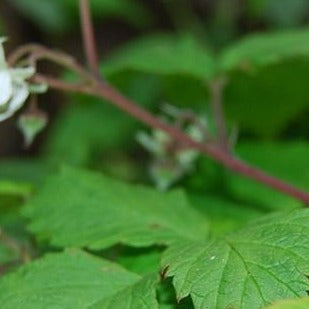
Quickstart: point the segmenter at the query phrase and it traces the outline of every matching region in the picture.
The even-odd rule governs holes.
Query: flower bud
[[[36,136],[46,127],[48,120],[46,113],[39,111],[32,111],[21,115],[18,120],[18,126],[22,133],[24,137],[25,141],[25,146],[28,147],[32,144]]]

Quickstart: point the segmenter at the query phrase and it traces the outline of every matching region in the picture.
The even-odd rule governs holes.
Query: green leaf
[[[27,184],[37,186],[41,184],[44,180],[47,175],[52,171],[50,166],[44,162],[39,160],[21,159],[11,159],[7,160],[0,160],[0,177],[1,181],[17,184],[16,185],[23,187]]]
[[[276,136],[285,129],[290,122],[294,120],[309,106],[306,95],[307,91],[307,81],[309,77],[309,29],[300,29],[298,30],[285,31],[263,34],[251,35],[230,47],[221,56],[220,62],[222,72],[229,72],[229,83],[226,90],[225,101],[227,115],[243,129],[247,129],[252,133],[268,137]]]
[[[250,74],[243,72],[234,72],[229,75],[229,83],[226,88],[224,98],[226,113],[230,121],[236,123],[242,131],[246,130],[263,137],[272,137],[277,136],[290,125],[292,121],[297,121],[302,114],[309,106],[307,96],[309,73],[309,57],[289,59],[281,63],[276,63],[262,68],[257,72]]]
[[[221,61],[221,66],[224,71],[228,71],[236,69],[253,69],[284,61],[292,58],[304,56],[309,56],[309,29],[301,29],[299,30],[281,31],[272,33],[251,35],[230,47],[222,54]]]
[[[22,183],[14,182],[10,181],[0,180],[0,196],[3,195],[10,195],[22,197],[27,197],[32,193],[33,189],[33,188],[30,184],[26,183]],[[1,209],[1,205],[0,207]]]
[[[309,29],[300,29],[298,30],[252,35],[227,49],[221,56],[221,69],[229,75],[229,83],[225,91],[225,107],[229,120],[239,125],[240,129],[245,130],[263,137],[272,137],[277,136],[302,114],[308,108],[307,91],[307,81],[309,77]]]
[[[305,191],[309,191],[309,168],[308,164],[309,152],[309,145],[305,142],[293,142],[275,143],[266,142],[262,143],[240,143],[237,149],[238,156],[250,163],[285,181],[289,182],[293,185]],[[300,201],[271,189],[264,185],[244,178],[233,173],[230,173],[229,180],[229,187],[233,194],[244,202],[250,204],[259,205],[268,210],[291,209],[303,205]]]
[[[40,27],[47,32],[59,32],[64,30],[70,23],[70,15],[68,11],[64,9],[63,5],[60,1],[54,0],[53,1],[47,0],[13,0],[12,3],[23,15],[32,21]]]
[[[195,208],[206,216],[209,220],[210,227],[209,228],[212,235],[220,235],[229,232],[233,231],[245,225],[250,221],[254,220],[261,216],[264,213],[254,208],[254,205],[246,204],[245,205],[238,203],[234,202],[227,198],[223,198],[219,196],[205,195],[189,193],[189,198],[191,203]]]
[[[154,248],[134,248],[130,247],[124,249],[120,251],[119,256],[115,261],[127,269],[135,273],[143,275],[151,273],[160,272],[160,260],[162,252],[162,249],[156,247]]]
[[[209,101],[209,89],[205,85],[205,81],[196,78],[192,78],[192,76],[169,75],[161,77],[162,83],[162,96],[159,101],[167,102],[172,105],[185,109],[191,108],[195,113],[208,114],[208,110],[204,109],[209,107],[204,103]]]
[[[5,309],[14,308],[18,309],[39,308],[91,308],[95,303],[115,298],[122,289],[126,294],[129,289],[132,294],[132,304],[140,301],[141,285],[139,276],[129,272],[117,265],[107,261],[77,250],[67,250],[66,252],[48,255],[19,269],[15,272],[6,276],[0,280],[0,298],[1,308]],[[154,290],[155,278],[149,278],[147,282],[149,289],[142,299],[147,308],[157,309]],[[97,306],[97,308],[107,308],[103,306]]]
[[[216,69],[214,59],[210,53],[192,37],[188,35],[176,36],[164,34],[150,36],[143,38],[129,44],[128,46],[124,47],[117,53],[104,62],[103,66],[104,72],[108,75],[127,70],[131,70],[153,74],[172,75],[174,74],[187,75],[205,80],[214,76]]]
[[[26,207],[24,212],[31,220],[30,230],[41,238],[50,240],[53,245],[64,247],[69,246],[84,246],[95,249],[101,249],[119,243],[135,246],[149,246],[155,244],[169,244],[176,241],[180,238],[195,239],[204,239],[207,229],[207,224],[202,216],[189,206],[185,194],[180,191],[173,191],[169,193],[161,193],[143,186],[132,185],[109,178],[102,175],[81,170],[64,168],[61,173],[49,178],[46,185]]]
[[[267,307],[266,309],[308,309],[309,307],[309,298],[307,297],[305,298],[303,298],[294,300],[287,300],[279,301],[274,304]]]
[[[163,257],[162,268],[167,270],[167,276],[174,276],[173,281],[179,300],[191,294],[196,309],[220,308],[258,309],[279,299],[292,298],[306,296],[309,285],[308,275],[309,271],[309,210],[298,210],[289,213],[277,214],[264,218],[239,231],[220,239],[206,242],[186,243],[180,243],[168,249]]]
[[[139,281],[134,285],[124,289],[120,291],[116,294],[97,303],[90,308],[95,309],[117,309],[121,308],[136,309],[158,309],[159,307],[158,303],[156,299],[156,292],[155,288],[158,280],[157,275],[152,275],[145,278]]]

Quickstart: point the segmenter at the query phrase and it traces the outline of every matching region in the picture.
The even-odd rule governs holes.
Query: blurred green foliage
[[[163,26],[158,23],[160,19],[146,2],[135,0],[92,0],[91,4],[99,35],[101,25],[113,19],[137,28],[136,37],[112,49],[107,56],[100,59],[100,69],[108,81],[127,96],[157,115],[162,115],[162,105],[166,103],[203,118],[207,123],[210,135],[216,133],[211,103],[212,83],[218,78],[224,78],[223,101],[229,134],[236,145],[231,150],[233,154],[304,190],[309,191],[309,145],[308,140],[309,106],[308,91],[309,69],[309,31],[307,26],[309,2],[305,0],[247,0],[241,8],[238,1],[212,1],[206,8],[210,13],[204,14],[203,5],[177,0],[164,1],[159,8],[164,19],[170,19]],[[66,94],[64,98],[56,97],[59,101],[63,100],[60,110],[51,120],[38,154],[32,158],[9,158],[0,160],[0,227],[16,241],[17,246],[26,247],[32,256],[59,249],[40,239],[33,241],[25,229],[26,219],[20,208],[35,194],[43,195],[41,186],[64,165],[95,170],[121,180],[151,185],[148,166],[151,158],[136,140],[137,131],[149,129],[108,103],[93,97]],[[135,205],[149,206],[149,218],[159,216],[161,224],[166,224],[164,215],[175,212],[175,226],[189,226],[182,222],[191,211],[206,219],[211,237],[218,237],[235,230],[270,212],[302,207],[301,202],[229,171],[205,157],[199,156],[192,172],[177,181],[174,187],[182,189],[185,206],[191,210],[177,214],[175,209],[166,209],[155,216],[152,201],[158,202],[161,194],[151,191],[152,199],[147,200],[148,193],[138,199],[133,194],[127,198]],[[102,253],[133,272],[144,275],[158,270],[162,248],[155,247],[135,249],[124,247],[126,232],[131,222],[125,219],[135,213],[135,207],[128,215],[123,203],[123,212],[117,212],[113,207],[120,200],[121,192],[131,191],[121,186],[115,189],[108,214],[101,200],[110,200],[100,191],[112,187],[113,181],[91,179],[89,187],[79,181],[78,173],[63,183],[54,179],[53,188],[36,205],[36,213],[32,215],[32,231],[39,232],[41,238],[60,236],[56,245],[68,244],[61,237],[73,237],[76,226],[83,228],[81,238],[91,231],[97,236],[99,223],[109,214],[111,218],[107,224],[122,219],[124,233],[117,236],[108,231],[110,244],[119,245]],[[78,26],[78,0],[11,0],[10,4],[49,40],[51,34],[57,36],[57,41],[65,45],[68,36],[75,44],[81,44],[74,34]],[[163,308],[194,308],[189,298],[182,304],[176,304],[170,282],[166,288],[159,288],[159,297]],[[0,240],[0,265],[20,258],[19,254]],[[64,209],[67,216],[72,215],[70,222],[72,229],[66,234],[67,217],[63,217]],[[45,202],[47,196],[55,196],[59,204]],[[0,20],[0,34],[6,29],[5,21]],[[150,245],[166,243],[160,237],[158,241],[149,241]],[[177,201],[172,201],[170,207],[177,207]],[[79,238],[72,245],[80,245]],[[235,126],[239,133],[235,138]],[[168,8],[177,8],[176,13]],[[84,214],[89,209],[94,212]],[[185,8],[191,5],[190,12]]]
[[[211,104],[211,82],[218,77],[224,76],[227,82],[224,92],[223,100],[229,129],[236,125],[241,133],[235,153],[240,156],[276,175],[283,178],[304,189],[308,189],[307,152],[307,142],[287,142],[280,137],[289,135],[289,130],[293,130],[293,136],[307,137],[306,126],[296,132],[292,127],[300,119],[306,123],[305,112],[309,110],[307,83],[309,76],[309,30],[304,28],[250,35],[244,38],[231,40],[226,38],[226,42],[230,42],[226,48],[217,49],[215,43],[204,37],[214,27],[219,27],[215,20],[226,2],[222,0],[214,8],[212,18],[206,23],[215,23],[209,29],[204,25],[204,35],[199,32],[179,30],[176,34],[172,31],[143,35],[118,48],[101,62],[101,69],[108,80],[125,94],[146,108],[158,114],[164,102],[198,114],[206,120],[211,134],[215,133]],[[0,176],[2,183],[0,194],[20,196],[29,185],[36,191],[50,172],[64,164],[76,165],[102,171],[123,179],[150,183],[147,165],[149,158],[135,140],[136,133],[145,127],[107,103],[84,95],[66,96],[66,105],[51,124],[40,158],[29,160],[12,160],[0,162]],[[205,158],[200,158],[196,165],[196,170],[178,183],[194,196],[198,196],[199,206],[207,202],[209,193],[212,201],[217,199],[217,205],[234,205],[241,204],[244,208],[251,207],[253,212],[297,207],[301,204],[290,198],[228,172]],[[57,32],[60,36],[77,24],[78,16],[77,0],[60,1],[14,0],[12,4],[39,26],[41,31]],[[257,1],[251,0],[246,3],[244,17],[267,22],[271,29],[287,25],[293,20],[293,24],[301,24],[305,16],[300,14],[300,8],[305,8],[306,1],[284,1],[286,17],[282,15],[283,8],[275,1]],[[156,17],[149,18],[150,8],[138,1],[118,0],[114,1],[91,1],[91,5],[98,22],[107,17],[115,17],[143,26]],[[238,210],[233,210],[236,226],[238,221]],[[237,27],[235,16],[228,21]],[[227,206],[217,207],[223,211]],[[192,10],[189,20],[193,19]],[[226,224],[222,221],[222,230]],[[196,21],[201,26],[201,19]]]
[[[307,16],[309,5],[308,1],[304,0],[249,0],[248,2],[250,13],[257,18],[263,18],[269,23],[273,26],[281,28],[294,27],[298,25],[304,21]]]
[[[78,5],[79,1],[73,0],[55,0],[51,1],[47,0],[11,0],[17,9],[33,22],[38,25],[41,29],[51,33],[56,33],[70,30],[74,26],[78,25]],[[144,6],[140,5],[134,0],[92,0],[91,3],[92,10],[96,18],[113,17],[120,18],[139,27],[151,23],[152,17],[151,15]]]
[[[120,51],[107,60],[103,66],[103,70],[107,75],[124,70],[132,70],[155,74],[166,74],[171,75],[175,74],[182,75],[187,75],[198,78],[205,79],[210,78],[215,74],[216,66],[211,54],[190,35],[182,35],[178,37],[174,35],[161,34],[161,35],[150,36],[138,40],[126,47],[122,47]]]

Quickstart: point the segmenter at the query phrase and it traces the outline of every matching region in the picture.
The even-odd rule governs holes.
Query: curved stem
[[[38,82],[43,82],[48,84],[51,88],[88,94],[100,97],[110,102],[123,111],[147,125],[165,132],[185,146],[198,150],[205,155],[220,163],[231,170],[236,172],[244,176],[264,184],[280,192],[291,196],[303,202],[309,206],[309,194],[281,180],[269,175],[263,171],[244,162],[238,159],[233,157],[228,153],[219,147],[209,144],[199,143],[188,136],[179,129],[167,124],[147,111],[131,100],[124,96],[111,86],[97,83],[94,87],[83,85],[77,85],[66,83],[62,81],[41,75],[36,75],[35,80]]]
[[[53,50],[41,45],[37,44],[28,44],[20,47],[15,50],[8,58],[8,65],[13,66],[18,62],[26,57],[30,57],[31,63],[44,60],[47,60],[57,64],[74,72],[87,81],[95,82],[92,74],[91,74],[78,63],[76,61],[73,57],[63,52]]]

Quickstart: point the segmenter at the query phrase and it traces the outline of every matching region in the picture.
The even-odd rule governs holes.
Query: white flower
[[[9,68],[6,63],[4,52],[3,45],[5,38],[0,38],[0,122],[5,120],[9,118],[23,106],[32,90],[32,86],[25,81],[30,78],[35,73],[35,69],[33,67],[15,68]],[[44,89],[40,89],[40,91],[47,91],[45,86]]]
[[[164,191],[179,180],[184,176],[193,170],[195,162],[199,156],[199,152],[197,150],[184,148],[177,144],[173,143],[173,138],[163,131],[155,129],[151,134],[139,131],[136,137],[138,142],[152,155],[152,161],[150,167],[150,175],[159,190]],[[193,121],[189,117],[189,124],[182,123],[182,129],[189,137],[198,142],[203,142],[205,133],[207,126],[205,119],[193,116]],[[184,112],[172,106],[169,105],[163,109],[166,113],[177,121],[179,117],[183,117]]]

